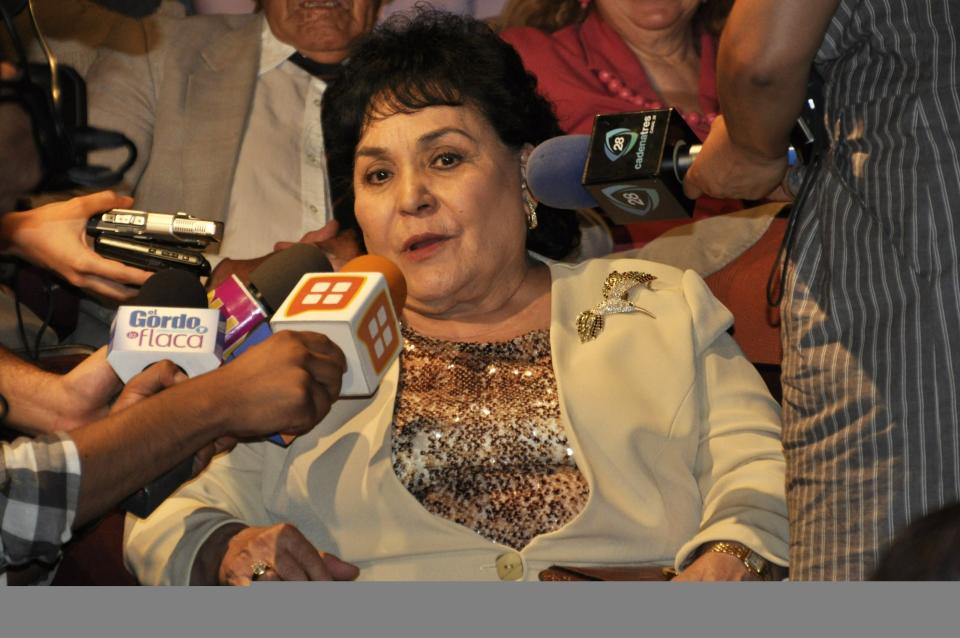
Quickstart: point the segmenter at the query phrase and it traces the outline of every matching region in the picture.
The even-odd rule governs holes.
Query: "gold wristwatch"
[[[754,574],[762,580],[766,580],[770,573],[770,562],[746,546],[740,543],[728,541],[718,541],[707,546],[706,551],[723,553],[731,555],[741,560],[745,566],[747,570]]]

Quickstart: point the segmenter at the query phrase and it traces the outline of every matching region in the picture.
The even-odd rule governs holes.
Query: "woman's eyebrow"
[[[429,145],[445,135],[453,133],[461,135],[475,142],[477,140],[465,130],[458,127],[451,126],[441,128],[422,135],[418,140],[418,146],[423,147]]]
[[[450,127],[445,127],[423,134],[417,141],[417,145],[420,147],[428,146],[440,138],[448,134],[459,134],[475,142],[475,138],[462,128],[452,126]],[[389,151],[382,147],[364,146],[358,148],[354,157],[365,157],[380,158],[389,155]]]
[[[380,158],[388,155],[387,149],[380,147],[359,147],[355,153],[355,157],[365,157]]]

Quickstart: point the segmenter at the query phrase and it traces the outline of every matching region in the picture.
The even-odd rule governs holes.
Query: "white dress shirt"
[[[222,245],[218,256],[211,256],[212,264],[225,257],[240,259],[260,257],[273,251],[274,244],[279,241],[296,241],[306,232],[320,228],[332,218],[319,106],[327,83],[312,76],[287,59],[296,51],[293,47],[278,40],[264,20],[259,69],[253,104],[243,137],[229,202]]]

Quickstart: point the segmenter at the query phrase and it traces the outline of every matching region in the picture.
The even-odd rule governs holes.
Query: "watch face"
[[[756,553],[751,551],[744,560],[749,566],[752,569],[762,576],[763,572],[767,566],[767,562],[763,557]]]

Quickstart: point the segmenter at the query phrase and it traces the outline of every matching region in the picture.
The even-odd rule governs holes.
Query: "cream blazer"
[[[359,565],[361,580],[458,580],[535,579],[550,564],[597,565],[649,563],[681,567],[703,542],[725,539],[740,541],[780,566],[787,564],[787,524],[779,407],[727,332],[732,316],[712,295],[698,274],[651,262],[631,259],[595,259],[576,265],[552,264],[551,345],[563,426],[591,492],[583,511],[561,529],[536,537],[521,552],[482,538],[472,530],[427,512],[396,478],[391,461],[391,426],[400,364],[394,364],[373,398],[339,401],[317,427],[285,449],[268,442],[243,445],[219,459],[144,520],[128,518],[124,555],[130,569],[144,584],[187,584],[196,552],[211,533],[223,524],[239,521],[256,527],[291,522],[317,547]],[[595,341],[580,343],[575,326],[576,315],[601,301],[601,284],[612,270],[644,270],[658,277],[651,290],[634,288],[630,300],[654,313],[655,319],[639,313],[607,316],[605,329]]]

